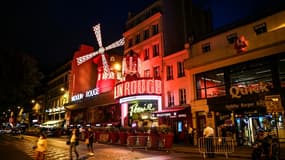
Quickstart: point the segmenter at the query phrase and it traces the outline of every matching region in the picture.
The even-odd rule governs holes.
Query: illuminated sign
[[[162,91],[161,86],[161,80],[147,79],[140,79],[138,80],[128,81],[120,83],[115,86],[114,93],[114,97],[115,99],[121,97],[136,95],[143,94],[161,94]]]
[[[267,83],[261,82],[260,81],[259,85],[253,87],[249,86],[245,87],[232,86],[230,89],[230,94],[232,98],[241,98],[241,96],[246,95],[255,94],[253,93],[257,93],[270,92],[269,87],[271,87],[271,85]]]
[[[130,111],[130,116],[131,116],[135,113],[142,113],[148,111],[154,111],[155,109],[155,108],[152,103],[145,104],[144,106],[140,106],[139,103],[135,103],[131,105],[129,109]]]
[[[92,89],[85,92],[85,94],[81,93],[75,95],[71,97],[71,101],[77,101],[83,99],[84,97],[88,98],[99,94],[99,88],[94,88],[96,89]]]

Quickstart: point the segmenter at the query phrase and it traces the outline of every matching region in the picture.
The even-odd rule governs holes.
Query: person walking
[[[77,147],[79,144],[79,131],[75,128],[73,128],[70,135],[69,135],[67,143],[68,144],[70,145],[70,160],[74,159],[73,158],[73,151],[76,155],[76,160],[80,159],[79,158],[79,155],[77,151]]]
[[[35,149],[36,153],[36,158],[34,159],[39,160],[44,160],[45,158],[45,153],[47,150],[47,140],[45,134],[42,132],[40,132],[40,135],[38,140],[37,141]]]
[[[188,141],[190,145],[193,145],[193,128],[190,126],[189,125],[188,132]]]
[[[208,158],[214,158],[214,145],[213,141],[214,135],[214,129],[210,126],[212,125],[208,125],[203,131],[203,133],[205,140],[204,138],[205,142],[205,145]]]
[[[88,154],[92,156],[93,155],[94,155],[93,147],[94,137],[94,133],[91,128],[88,128],[86,132],[85,139],[85,140],[87,147],[89,153]]]

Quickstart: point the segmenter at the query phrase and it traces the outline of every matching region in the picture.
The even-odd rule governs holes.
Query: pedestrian
[[[204,137],[206,150],[208,158],[214,158],[214,145],[213,141],[214,135],[214,129],[212,128],[210,124],[208,124],[208,126],[204,129],[203,133]]]
[[[93,148],[94,137],[94,133],[91,128],[88,128],[85,135],[85,143],[87,146],[88,152],[89,152],[88,154],[90,155],[94,155]]]
[[[188,132],[188,140],[190,145],[193,145],[193,128],[190,126],[189,125]]]
[[[77,160],[79,159],[79,155],[77,151],[77,147],[79,144],[79,131],[75,128],[73,128],[70,135],[68,137],[67,144],[70,145],[70,160],[74,159],[73,158],[72,152],[73,154],[73,151],[76,155],[76,160]]]
[[[47,150],[47,140],[45,134],[42,132],[40,132],[40,135],[37,141],[35,148],[36,154],[36,158],[34,159],[39,160],[44,160],[45,158],[45,153]]]

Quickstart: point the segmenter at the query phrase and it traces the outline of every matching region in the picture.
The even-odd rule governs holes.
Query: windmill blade
[[[97,26],[93,26],[93,30],[95,34],[99,47],[100,49],[103,45],[102,44],[102,40],[101,33],[100,24],[95,25]]]
[[[89,54],[76,58],[77,62],[77,65],[79,65],[85,62],[98,54],[98,51],[94,51],[96,52],[93,52]]]
[[[103,67],[103,72],[104,70],[103,74],[102,79],[108,79],[110,72],[110,71],[109,67],[108,62],[104,54],[101,54]]]
[[[122,38],[121,39],[109,45],[105,48],[106,51],[120,46],[123,46],[125,42],[125,40],[126,39]]]

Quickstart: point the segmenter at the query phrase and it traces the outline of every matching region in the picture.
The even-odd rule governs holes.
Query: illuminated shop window
[[[184,67],[184,63],[182,62],[177,62],[177,68],[178,72],[176,73],[178,73],[178,77],[184,77],[185,75]]]
[[[197,99],[211,98],[212,97],[224,96],[226,93],[225,88],[224,73],[225,72],[221,69],[212,71],[202,73],[195,75],[196,81],[196,89]]]
[[[259,24],[253,27],[253,28],[256,33],[256,35],[263,34],[261,33],[266,33],[267,32],[267,28],[266,23],[261,23],[263,24]]]
[[[167,73],[166,78],[168,80],[173,80],[173,66],[171,65],[169,65],[167,66],[166,67],[167,72],[166,75]]]

